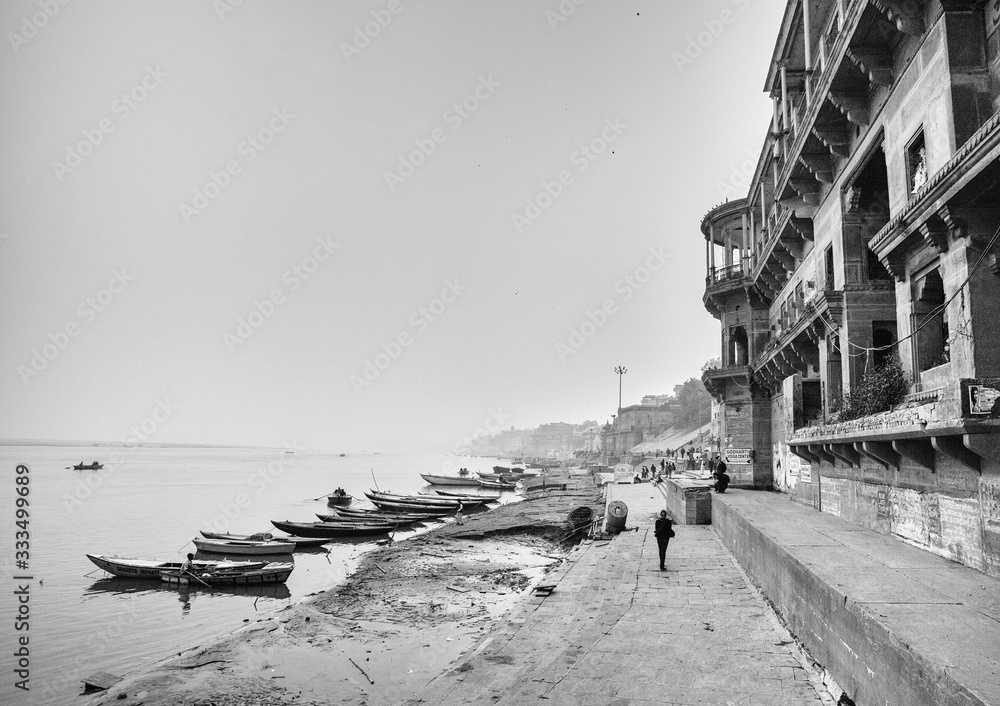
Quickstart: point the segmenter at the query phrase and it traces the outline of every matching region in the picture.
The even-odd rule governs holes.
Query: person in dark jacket
[[[655,523],[654,530],[654,535],[657,541],[659,554],[660,571],[665,571],[665,555],[670,538],[675,534],[672,528],[673,522],[667,515],[666,510],[661,510],[658,518]]]

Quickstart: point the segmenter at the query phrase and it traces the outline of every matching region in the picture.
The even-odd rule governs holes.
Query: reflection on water
[[[292,595],[286,584],[278,583],[243,585],[223,585],[206,587],[198,584],[186,585],[171,584],[160,580],[148,579],[133,579],[113,577],[96,580],[83,591],[83,599],[94,598],[94,594],[111,593],[121,596],[137,596],[156,591],[170,591],[183,594],[194,593],[203,593],[209,598],[216,594],[230,596],[250,596],[271,599],[288,599]]]

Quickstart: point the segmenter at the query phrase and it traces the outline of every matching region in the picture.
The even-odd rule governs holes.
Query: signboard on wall
[[[1000,390],[990,386],[979,384],[969,384],[967,388],[968,400],[968,407],[970,415],[992,415],[994,408],[1000,398]]]
[[[724,451],[724,459],[727,465],[749,465],[751,462],[751,457],[752,453],[751,449],[733,449],[731,448]]]
[[[802,462],[799,469],[799,482],[804,483],[812,483],[811,472],[811,464]]]
[[[622,464],[620,463],[615,466],[613,470],[615,483],[633,483],[635,475],[634,468],[628,464]]]

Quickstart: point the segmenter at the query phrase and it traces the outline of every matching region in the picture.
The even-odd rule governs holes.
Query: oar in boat
[[[377,491],[381,492],[378,486],[375,476],[373,468],[371,468],[372,478],[373,476],[373,482],[375,483],[376,489]]]
[[[313,500],[318,500],[324,497],[326,497],[330,495],[336,491],[331,491],[329,492],[324,494],[316,498],[310,499]]]
[[[181,575],[186,574],[197,581],[210,589],[213,587],[206,582],[199,578],[193,573],[189,571],[183,570],[179,573],[183,574]]]

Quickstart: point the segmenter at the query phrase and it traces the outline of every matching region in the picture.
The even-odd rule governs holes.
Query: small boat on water
[[[219,533],[203,530],[201,530],[201,534],[207,539],[224,540],[267,541],[274,541],[285,542],[294,544],[296,551],[301,549],[317,547],[327,543],[327,540],[320,538],[308,538],[285,536],[281,536],[277,537],[270,533],[260,533],[249,535],[244,535],[224,533]]]
[[[371,524],[377,520],[361,517],[347,517],[336,514],[331,515],[318,513],[315,515],[321,522],[333,524],[340,524],[350,526]],[[401,527],[408,526],[425,520],[424,516],[416,516],[416,519],[403,519],[395,518],[391,520],[391,524]],[[389,523],[387,519],[378,520],[378,522]]]
[[[194,586],[206,584],[210,586],[237,586],[263,584],[285,583],[294,568],[294,564],[289,562],[270,562],[261,567],[248,570],[233,570],[222,568],[211,569],[203,572],[196,569],[193,573],[183,572],[178,569],[160,570],[159,575],[161,581],[175,585],[187,585]]]
[[[364,520],[370,522],[388,522],[414,520],[426,521],[446,517],[451,511],[446,509],[415,513],[401,512],[392,512],[376,509],[360,509],[338,508],[333,511],[338,516]]]
[[[365,495],[376,504],[383,501],[405,503],[433,508],[448,509],[457,508],[461,505],[468,506],[484,505],[491,500],[487,497],[475,497],[469,501],[465,501],[458,498],[433,495],[402,495],[385,492],[370,491]]]
[[[279,521],[271,520],[272,524],[279,529],[297,537],[322,537],[330,539],[341,537],[349,537],[387,534],[395,530],[399,526],[395,523],[367,523],[363,524],[335,523],[307,523],[288,521]]]
[[[479,486],[483,488],[499,491],[511,491],[516,490],[517,486],[515,482],[493,481],[482,479],[480,479]]]
[[[518,479],[518,475],[513,473],[491,472],[476,472],[480,479],[504,482],[513,482]]]
[[[464,494],[451,491],[435,490],[435,493],[441,496],[460,500],[464,503],[473,502],[494,502],[500,499],[500,493],[480,494]]]
[[[327,497],[327,504],[332,507],[345,507],[350,506],[353,501],[353,497],[347,493],[343,488],[337,488],[334,492]]]
[[[112,557],[86,554],[87,558],[100,568],[116,577],[139,579],[159,579],[161,571],[168,570],[180,570],[181,562],[176,561],[172,562],[127,558]],[[229,570],[248,570],[261,568],[269,562],[262,561],[201,561],[195,560],[194,565],[196,571],[203,571],[224,569]]]
[[[468,476],[461,477],[455,476],[446,476],[427,474],[420,474],[421,478],[429,484],[434,485],[457,486],[468,486],[473,487],[478,485],[478,481],[474,477]]]
[[[82,463],[75,464],[73,467],[74,470],[98,470],[103,468],[104,464],[94,461],[89,464]]]
[[[295,550],[296,546],[294,542],[274,541],[256,541],[248,540],[195,538],[191,541],[201,551],[211,553],[226,554],[267,555],[291,553]]]

